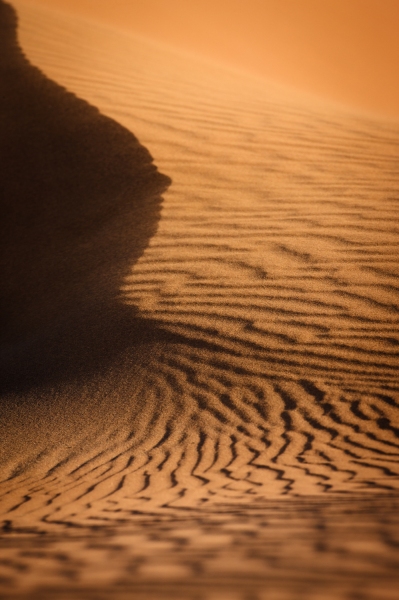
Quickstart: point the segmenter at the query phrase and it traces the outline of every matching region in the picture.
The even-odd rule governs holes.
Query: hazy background
[[[72,11],[142,34],[187,50],[205,55],[332,100],[365,110],[399,118],[399,84],[398,80],[399,58],[399,0],[76,0],[26,0],[31,3],[39,3]]]

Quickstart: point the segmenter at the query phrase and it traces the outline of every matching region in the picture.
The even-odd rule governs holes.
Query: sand
[[[2,535],[0,545],[2,596],[13,598],[180,598],[196,600],[395,598],[398,582],[399,398],[398,365],[398,228],[397,223],[399,124],[388,120],[366,118],[242,73],[82,18],[18,2],[12,2],[19,15],[19,42],[30,65],[17,49],[13,16],[0,4],[5,30],[1,76],[9,83],[1,102],[6,199],[11,199],[4,235],[6,328],[2,343],[4,371],[0,422]]]
[[[359,109],[399,118],[399,85],[397,81],[397,67],[399,60],[399,39],[397,33],[397,24],[399,20],[399,5],[396,0],[268,0],[192,0],[185,2],[178,0],[72,0],[23,0],[52,8],[58,7],[72,14],[114,25],[120,29],[149,37],[209,58],[223,62],[276,81],[290,85]]]

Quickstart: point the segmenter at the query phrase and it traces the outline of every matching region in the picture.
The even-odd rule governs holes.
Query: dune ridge
[[[2,436],[5,459],[2,463],[3,554],[13,543],[12,558],[3,558],[5,588],[10,597],[103,597],[240,599],[287,598],[394,598],[397,581],[397,509],[399,480],[398,291],[397,221],[399,125],[373,121],[314,105],[252,78],[167,52],[143,40],[17,2],[13,3],[21,15],[20,43],[30,59],[47,75],[134,133],[174,183],[164,195],[162,218],[143,255],[120,283],[120,304],[131,310],[140,333],[101,368],[3,395]],[[18,579],[19,568],[27,571],[26,579]]]
[[[103,115],[95,108],[49,79],[28,61],[18,46],[16,17],[10,5],[1,2],[1,76],[3,91],[0,102],[1,124],[0,159],[3,166],[2,201],[1,271],[3,279],[1,294],[2,325],[1,330],[1,388],[32,385],[32,378],[56,378],[55,371],[71,371],[73,361],[83,369],[93,358],[107,331],[112,346],[121,334],[121,323],[127,326],[126,311],[117,299],[121,280],[141,254],[155,232],[160,215],[161,196],[171,180],[158,172],[149,153],[128,130]]]

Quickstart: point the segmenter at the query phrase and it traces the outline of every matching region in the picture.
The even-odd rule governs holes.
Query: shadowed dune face
[[[98,357],[99,334],[104,338],[112,329],[113,349],[118,336],[112,328],[119,327],[123,331],[134,313],[118,302],[118,291],[124,277],[142,253],[157,228],[161,207],[161,195],[171,180],[157,171],[150,154],[131,132],[46,77],[25,58],[18,45],[16,14],[10,5],[0,1],[0,75],[2,92],[0,98],[0,141],[2,224],[1,244],[2,302],[3,323],[1,336],[2,362],[6,375],[14,374],[19,384],[39,369],[47,378],[55,367],[62,371],[74,362],[84,363]]]

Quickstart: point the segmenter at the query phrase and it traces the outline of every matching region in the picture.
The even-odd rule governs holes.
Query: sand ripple
[[[133,307],[135,337],[97,371],[36,387],[17,397],[8,394],[3,438],[7,448],[2,470],[3,551],[4,582],[11,594],[30,597],[123,598],[251,599],[276,598],[394,598],[397,576],[399,457],[398,304],[399,275],[397,222],[399,130],[396,125],[326,107],[249,78],[118,33],[16,4],[22,15],[21,43],[30,57],[47,74],[138,135],[173,183],[165,198],[160,225],[148,248],[120,285],[118,302]],[[18,582],[19,572],[28,572],[26,584]]]

